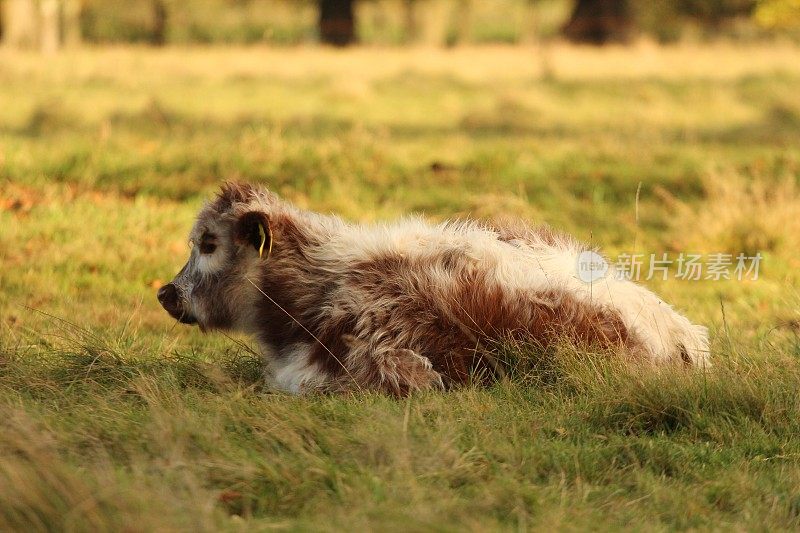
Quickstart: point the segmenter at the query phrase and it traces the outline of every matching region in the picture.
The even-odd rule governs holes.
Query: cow
[[[707,328],[695,325],[645,287],[613,275],[587,281],[575,271],[580,256],[597,251],[545,226],[535,227],[517,221],[494,225],[473,221],[452,221],[434,225],[413,217],[385,224],[356,224],[298,208],[262,187],[226,182],[218,196],[203,207],[190,234],[191,252],[188,261],[171,282],[158,289],[158,299],[166,311],[181,323],[198,325],[203,331],[219,330],[241,332],[255,339],[264,357],[268,382],[276,389],[296,393],[374,390],[401,397],[420,390],[445,389],[474,381],[475,376],[492,379],[503,372],[491,355],[493,347],[511,338],[544,349],[566,342],[579,346],[596,346],[649,365],[672,364],[702,368],[710,365]]]

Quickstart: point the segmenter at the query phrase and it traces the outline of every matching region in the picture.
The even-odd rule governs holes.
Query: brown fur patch
[[[230,210],[233,205],[237,203],[246,203],[254,197],[257,191],[255,187],[251,185],[234,182],[225,182],[221,187],[220,192],[215,200],[211,205],[217,212],[222,213]]]

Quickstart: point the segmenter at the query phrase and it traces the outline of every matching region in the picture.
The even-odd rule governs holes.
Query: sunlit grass
[[[798,527],[800,504],[797,433],[800,347],[797,236],[800,118],[798,49],[786,45],[584,49],[554,45],[547,49],[498,47],[446,50],[359,49],[346,52],[314,49],[90,49],[48,59],[0,51],[0,490],[0,529],[389,529],[662,528],[781,529]],[[296,399],[264,390],[260,362],[245,339],[205,335],[176,324],[157,306],[154,289],[178,271],[188,251],[186,237],[196,211],[224,178],[261,182],[302,206],[367,222],[419,211],[429,218],[514,216],[551,224],[614,253],[761,252],[765,257],[758,281],[652,281],[647,283],[694,320],[712,327],[714,366],[710,373],[641,373],[601,354],[563,350],[531,366],[542,355],[518,346],[503,355],[522,364],[497,386],[419,395],[403,402],[372,394]]]

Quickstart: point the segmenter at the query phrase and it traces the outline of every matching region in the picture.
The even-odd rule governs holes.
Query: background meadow
[[[0,51],[0,530],[354,530],[617,529],[788,529],[800,526],[800,295],[800,97],[800,47],[788,42],[650,44],[594,49],[553,42],[542,45],[327,49],[318,47],[87,47],[44,57],[32,51]],[[386,220],[414,212],[431,219],[520,217],[570,232],[614,255],[623,252],[762,253],[758,281],[647,281],[647,285],[712,332],[715,368],[710,373],[659,372],[643,375],[588,354],[562,352],[542,369],[493,386],[419,395],[400,401],[373,394],[295,398],[266,391],[260,380],[261,364],[248,339],[200,333],[172,322],[156,301],[155,290],[181,267],[188,253],[187,237],[195,212],[225,179],[262,183],[298,205],[358,221]],[[512,357],[536,357],[517,346]]]

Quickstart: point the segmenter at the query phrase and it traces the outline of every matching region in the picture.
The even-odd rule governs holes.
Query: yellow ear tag
[[[263,258],[263,252],[266,241],[266,234],[263,225],[259,223],[258,227],[261,240],[259,251],[259,258]],[[271,241],[270,243],[270,248],[268,251],[268,257],[271,250]]]
[[[258,247],[258,257],[264,257],[264,245],[267,241],[267,235],[264,231],[264,226],[260,224],[258,226],[258,233],[261,237],[261,246]]]

